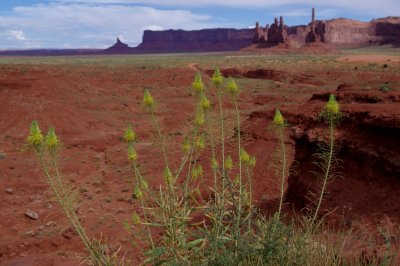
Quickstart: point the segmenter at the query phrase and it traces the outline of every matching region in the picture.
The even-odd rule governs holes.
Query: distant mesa
[[[58,55],[107,54],[135,54],[158,53],[205,52],[246,50],[279,51],[287,51],[295,49],[307,53],[312,50],[318,49],[325,53],[329,52],[338,48],[352,48],[376,45],[390,44],[400,46],[400,17],[390,17],[375,19],[369,22],[364,22],[348,19],[342,19],[320,20],[316,19],[316,12],[314,7],[311,11],[311,22],[307,25],[288,26],[284,24],[284,17],[274,18],[274,22],[263,27],[257,21],[255,28],[249,29],[218,28],[187,31],[183,30],[164,30],[160,31],[144,30],[142,41],[137,47],[130,47],[118,38],[115,44],[106,49],[80,49],[62,50],[56,49],[28,50],[0,51],[0,55]],[[273,47],[277,49],[267,50]]]
[[[155,31],[148,30],[144,31],[142,43],[136,48],[141,52],[201,52],[224,51],[235,51],[247,46],[252,43],[253,30],[251,29],[216,28],[214,29],[206,29],[189,31],[183,30],[177,30]]]

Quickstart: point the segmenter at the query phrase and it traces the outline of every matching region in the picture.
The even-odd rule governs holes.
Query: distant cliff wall
[[[400,44],[400,18],[392,18],[388,18],[380,19],[369,22],[363,22],[347,19],[339,19],[316,21],[315,28],[315,33],[319,36],[319,40],[337,48],[352,47],[358,47],[371,45],[390,44]],[[305,26],[300,26],[288,27],[287,30],[289,39],[301,44],[305,43],[307,35],[310,31],[310,25]]]
[[[251,44],[253,39],[254,29],[204,29],[202,30],[196,30],[192,31],[178,30],[154,31],[146,30],[143,35],[143,42],[138,47],[139,50],[144,51],[176,51],[180,52],[191,51],[215,51],[238,50]]]
[[[283,18],[281,18],[282,23],[278,24],[283,29],[273,34],[274,24],[278,25],[277,20],[269,27],[263,28],[258,25],[253,29],[209,29],[189,31],[181,30],[152,31],[148,30],[144,31],[143,38],[143,42],[134,50],[137,52],[191,52],[214,51],[226,51],[239,50],[251,45],[254,41],[256,43],[265,42],[278,43],[282,41],[273,41],[283,36],[283,41],[291,43],[297,46],[303,45],[307,42],[320,41],[336,48],[355,47],[384,44],[400,44],[400,17],[386,17],[388,18],[377,19],[370,22],[364,22],[348,19],[314,20],[308,25],[292,26],[283,25]]]

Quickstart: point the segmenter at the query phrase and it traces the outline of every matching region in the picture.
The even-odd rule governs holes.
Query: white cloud
[[[21,30],[9,30],[5,33],[7,33],[9,37],[7,38],[10,40],[17,40],[22,41],[26,40],[26,38],[23,31]]]
[[[282,12],[279,13],[280,16],[289,17],[311,17],[311,10],[309,9],[293,9],[291,10],[290,10]],[[324,9],[322,10],[317,10],[317,19],[331,18],[338,17],[336,16],[340,13],[338,10],[330,9]]]
[[[193,7],[216,6],[236,7],[245,8],[264,7],[293,6],[293,5],[322,7],[333,8],[338,8],[350,11],[357,11],[361,13],[366,13],[377,16],[398,15],[400,12],[400,0],[322,0],[250,0],[252,1],[246,0],[190,0],[186,1],[178,0],[71,0],[57,0],[61,2],[69,2],[115,4],[117,3],[122,4],[135,4],[180,7]]]
[[[158,25],[148,25],[140,29],[144,31],[145,30],[160,31],[164,30],[164,28],[162,26]]]
[[[117,36],[124,36],[123,38],[130,46],[134,46],[140,43],[142,37],[143,29],[151,29],[155,30],[170,29],[195,29],[208,28],[218,26],[211,21],[211,17],[207,15],[199,14],[194,13],[188,10],[171,10],[157,9],[152,7],[136,6],[92,4],[83,4],[51,3],[28,6],[23,6],[15,7],[11,16],[0,16],[0,32],[21,27],[18,31],[9,31],[9,35],[14,36],[14,40],[21,40],[25,38],[23,32],[29,32],[31,37],[29,43],[33,46],[58,48],[67,43],[73,48],[82,47],[83,42],[87,46],[104,48],[112,45]],[[8,42],[0,42],[0,48],[7,48],[15,46],[20,47],[18,43],[12,42],[9,39]]]

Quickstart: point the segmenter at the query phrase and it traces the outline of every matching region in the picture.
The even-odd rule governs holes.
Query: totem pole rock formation
[[[316,9],[312,8],[312,19],[310,25],[310,30],[306,37],[306,43],[318,42],[321,41],[320,37],[316,32],[315,14],[315,10]]]
[[[278,25],[278,19],[276,18],[275,17],[274,22],[271,26],[268,31],[268,35],[267,39],[268,43],[275,44],[283,43],[287,43],[288,41],[288,39],[286,29],[284,25],[283,17],[281,16]]]
[[[256,23],[253,39],[253,43],[258,43],[265,42],[266,38],[264,37],[266,36],[264,30],[259,26],[259,22],[256,22]]]

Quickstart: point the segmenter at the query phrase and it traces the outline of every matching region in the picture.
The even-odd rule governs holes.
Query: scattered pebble
[[[41,196],[39,195],[31,195],[29,198],[30,202],[35,202],[41,200]]]
[[[53,221],[50,221],[45,224],[47,227],[52,227],[56,225],[57,224]]]
[[[7,188],[6,191],[7,194],[13,194],[14,190],[11,188]]]
[[[45,231],[45,227],[46,226],[42,225],[40,226],[39,226],[37,230],[40,231]]]
[[[37,220],[39,217],[39,215],[35,212],[31,210],[27,210],[25,213],[25,216],[33,220]]]
[[[29,236],[32,237],[36,236],[36,232],[34,230],[30,230],[26,232],[25,235],[25,236]]]

